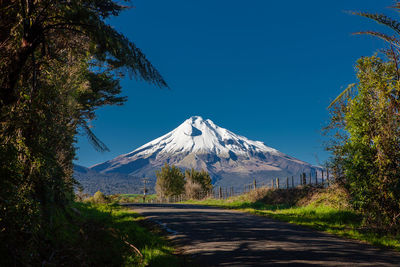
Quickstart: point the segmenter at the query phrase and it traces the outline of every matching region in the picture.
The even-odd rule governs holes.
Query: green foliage
[[[107,204],[96,204],[74,203],[68,207],[67,212],[59,212],[52,218],[55,222],[51,232],[46,237],[46,249],[52,256],[40,262],[36,262],[34,266],[39,266],[43,265],[52,266],[166,266],[177,266],[178,260],[172,255],[174,250],[164,239],[159,237],[159,233],[150,231],[145,227],[146,223],[143,217],[127,209],[118,206]]]
[[[121,194],[115,196],[115,201],[119,203],[142,203],[143,201],[143,194]],[[151,195],[146,195],[145,200],[146,201],[156,200],[157,196],[156,194],[149,194]]]
[[[111,203],[112,198],[109,197],[104,195],[101,191],[97,191],[92,197],[87,198],[83,200],[85,203],[102,204]]]
[[[344,141],[342,145],[335,148],[336,154],[341,157],[337,161],[343,173],[342,181],[353,197],[353,205],[365,215],[366,222],[369,226],[387,230],[400,231],[400,171],[398,167],[400,163],[400,121],[399,117],[400,93],[400,84],[395,63],[391,61],[385,62],[375,56],[367,58],[363,58],[357,61],[357,77],[359,81],[357,85],[357,94],[346,102],[343,116],[344,128],[348,133],[348,137]]]
[[[176,196],[181,195],[184,191],[184,187],[185,183],[184,176],[180,169],[173,165],[169,166],[166,162],[164,166],[161,170],[156,172],[157,179],[156,184],[156,188],[157,196],[162,199],[167,198],[172,196]]]
[[[75,137],[79,128],[83,130],[97,149],[102,150],[108,149],[91,131],[89,122],[94,119],[96,109],[105,105],[121,105],[125,99],[119,96],[121,89],[119,79],[125,73],[160,86],[166,86],[165,81],[136,46],[125,37],[106,24],[105,20],[120,13],[125,7],[111,0],[90,1],[86,0],[56,1],[40,0],[1,1],[0,40],[0,191],[0,259],[10,265],[41,265],[43,261],[52,257],[52,251],[47,248],[46,237],[55,226],[55,218],[66,210],[75,197],[73,191],[76,181],[72,178],[73,168],[72,161],[75,156]]]
[[[388,60],[382,60],[376,56],[358,59],[356,68],[358,81],[352,88],[351,93],[343,92],[332,104],[332,115],[331,124],[328,128],[337,131],[329,148],[333,153],[334,157],[331,164],[335,168],[336,175],[351,195],[353,206],[364,214],[364,224],[382,231],[389,231],[400,234],[400,120],[399,114],[400,100],[400,73],[399,69],[400,43],[400,23],[396,20],[382,14],[376,14],[357,12],[355,14],[375,21],[393,31],[396,35],[390,36],[385,33],[370,31],[360,32],[356,34],[368,34],[382,39],[388,43],[389,47],[383,51]],[[400,12],[400,1],[396,1],[394,9]]]
[[[97,203],[101,204],[102,203],[106,203],[107,201],[105,196],[102,192],[98,191],[94,194],[93,199],[95,203]]]
[[[205,171],[204,170],[200,171],[200,172],[193,169],[193,168],[190,170],[186,170],[185,173],[186,182],[185,187],[185,193],[188,198],[195,199],[200,199],[204,198],[213,187],[211,183],[211,178],[209,174]]]

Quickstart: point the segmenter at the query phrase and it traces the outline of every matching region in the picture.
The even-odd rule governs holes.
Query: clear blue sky
[[[161,89],[127,78],[122,81],[123,95],[128,96],[128,102],[122,107],[107,107],[99,110],[97,120],[92,123],[96,134],[112,151],[103,153],[95,151],[84,136],[78,136],[77,163],[86,166],[105,161],[123,153],[127,153],[148,142],[172,130],[190,116],[197,115],[213,120],[216,124],[253,140],[258,140],[289,155],[314,164],[325,161],[329,156],[324,150],[321,129],[329,121],[327,107],[346,85],[355,81],[354,68],[355,62],[359,57],[371,55],[384,46],[383,42],[366,36],[352,36],[351,33],[361,30],[384,29],[371,21],[360,17],[348,15],[345,11],[356,10],[385,13],[394,16],[395,12],[387,7],[394,3],[390,0],[346,0],[324,1],[310,0],[304,1],[252,0],[248,1],[222,0],[189,1],[185,0],[134,0],[132,8],[109,22],[118,30],[124,34],[140,48],[161,73],[172,89]]]

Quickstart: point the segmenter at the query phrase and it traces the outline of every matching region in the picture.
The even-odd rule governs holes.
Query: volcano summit
[[[243,184],[249,184],[254,178],[261,182],[266,182],[275,177],[283,177],[297,175],[303,172],[315,172],[319,168],[282,153],[275,149],[267,146],[263,142],[250,140],[217,125],[209,119],[205,120],[199,116],[193,116],[186,120],[174,130],[144,145],[129,153],[117,157],[111,160],[92,166],[90,169],[103,174],[112,173],[118,173],[138,177],[150,177],[155,178],[155,171],[160,169],[165,163],[176,165],[182,169],[193,168],[199,170],[203,169],[209,172],[215,185],[243,188]]]

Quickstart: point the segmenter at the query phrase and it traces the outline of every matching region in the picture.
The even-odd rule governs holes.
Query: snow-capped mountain
[[[225,186],[243,187],[243,184],[249,183],[255,178],[260,182],[266,182],[274,177],[283,177],[300,174],[302,172],[315,172],[316,168],[307,163],[284,154],[273,148],[266,146],[263,142],[250,140],[245,137],[236,134],[215,124],[209,119],[205,120],[199,116],[193,116],[185,121],[174,130],[144,145],[129,153],[117,157],[111,160],[92,166],[91,169],[104,174],[109,173],[121,173],[139,177],[155,177],[155,171],[160,169],[165,163],[173,164],[183,169],[194,168],[199,170],[204,169],[208,171],[212,177],[215,184]]]

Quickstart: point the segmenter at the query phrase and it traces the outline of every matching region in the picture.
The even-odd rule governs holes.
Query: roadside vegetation
[[[108,196],[99,191],[92,196],[72,202],[64,212],[60,212],[54,215],[52,224],[49,233],[44,233],[44,239],[40,245],[40,253],[50,256],[33,262],[37,266],[116,266],[183,266],[182,259],[175,254],[175,249],[167,239],[165,233],[157,226],[131,210],[118,204],[118,196]],[[9,257],[1,260],[1,266],[17,266],[16,261]]]
[[[48,265],[104,266],[179,266],[179,259],[173,255],[174,249],[162,236],[158,228],[150,225],[144,219],[137,214],[127,209],[114,204],[98,203],[89,203],[75,202],[67,216],[71,217],[59,226],[61,226],[50,242],[54,242],[51,247],[53,257],[46,262]]]
[[[352,208],[362,215],[362,226],[378,232],[389,233],[396,236],[400,236],[400,115],[400,23],[384,14],[377,14],[357,12],[355,14],[374,21],[387,27],[394,35],[388,35],[383,32],[370,31],[360,32],[356,34],[367,34],[384,40],[387,45],[380,53],[370,57],[363,57],[356,61],[356,83],[350,85],[330,104],[331,118],[331,124],[326,128],[327,134],[331,136],[331,141],[328,147],[333,156],[329,163],[338,184],[349,192]],[[396,2],[392,8],[399,14],[400,10],[400,0]]]
[[[70,210],[75,198],[74,189],[77,184],[73,177],[73,161],[75,157],[76,136],[78,132],[85,134],[97,150],[103,151],[108,149],[93,133],[91,123],[96,117],[96,110],[107,105],[122,105],[127,99],[121,95],[120,80],[126,75],[162,87],[167,87],[165,80],[136,45],[106,22],[128,8],[126,1],[101,0],[97,1],[85,0],[58,1],[38,0],[27,0],[25,1],[0,1],[1,18],[0,25],[0,172],[0,266],[43,266],[54,261],[59,252],[52,249],[54,240],[64,240],[64,232],[60,231],[60,236],[53,237],[64,220],[68,219]],[[97,248],[95,234],[90,244]],[[66,254],[62,259],[67,260]]]
[[[113,196],[113,201],[115,201],[119,203],[139,203],[143,202],[143,194],[120,194]],[[154,200],[157,198],[156,194],[148,194],[150,195],[146,195],[145,199],[146,203],[148,201]]]
[[[363,222],[363,214],[353,208],[350,202],[351,198],[345,190],[336,185],[328,188],[320,188],[308,186],[289,189],[281,189],[259,188],[248,193],[226,199],[216,199],[212,198],[201,200],[190,200],[182,203],[208,205],[239,210],[280,220],[304,226],[344,237],[368,242],[368,243],[382,247],[392,248],[400,251],[400,236],[377,231],[374,229],[364,227]]]

